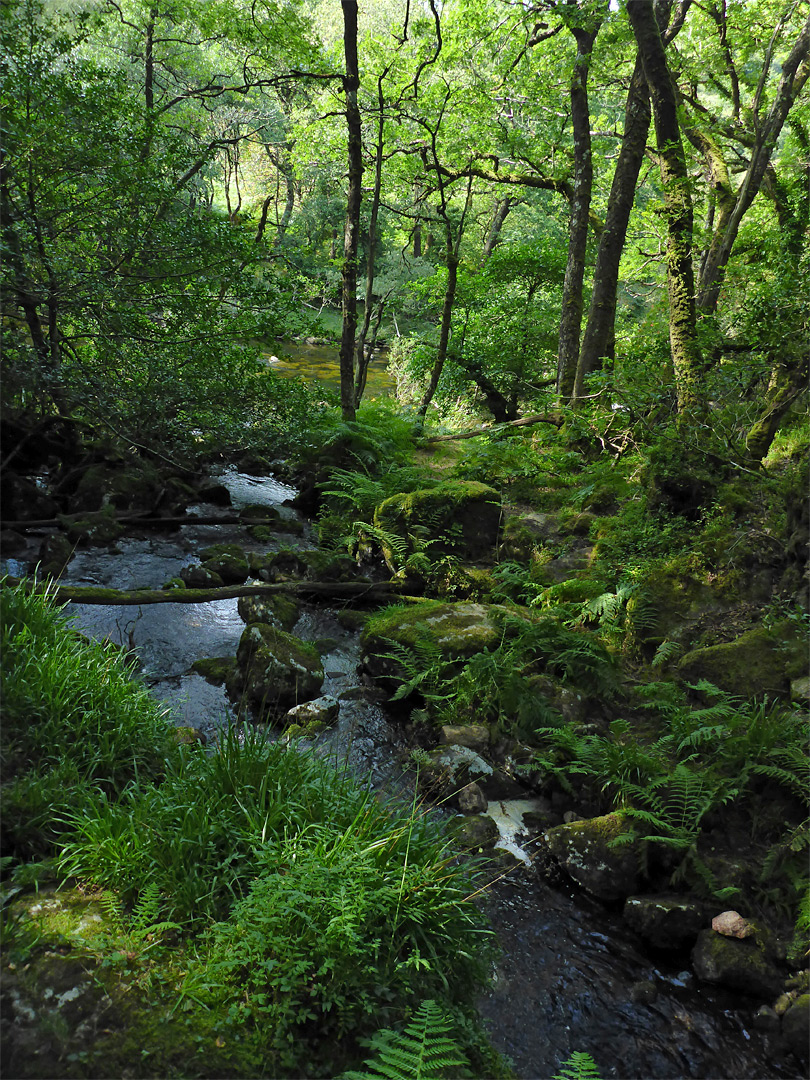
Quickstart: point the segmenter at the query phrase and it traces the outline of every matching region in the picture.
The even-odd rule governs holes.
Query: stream
[[[509,1057],[522,1080],[550,1079],[573,1051],[588,1051],[596,1061],[602,1076],[641,1080],[664,1078],[792,1078],[802,1074],[782,1058],[766,1033],[751,1026],[756,1003],[746,1010],[739,997],[696,984],[684,955],[680,967],[649,959],[619,915],[570,887],[551,887],[529,865],[519,867],[491,888],[485,901],[502,949],[491,989],[479,1006],[495,1046]],[[210,742],[235,714],[223,688],[212,686],[189,668],[196,659],[234,654],[243,628],[235,599],[197,605],[164,604],[133,608],[68,605],[77,626],[85,632],[137,650],[145,682],[172,710],[176,724],[198,728]],[[318,738],[315,749],[390,792],[407,786],[397,759],[406,746],[401,730],[366,693],[356,672],[359,655],[359,632],[346,630],[337,619],[337,609],[304,604],[294,634],[318,643],[326,676],[322,693],[340,698],[339,722]],[[213,543],[234,542],[263,553],[285,547],[310,548],[315,545],[306,527],[303,535],[275,534],[263,545],[250,538],[242,525],[191,525],[161,535],[151,530],[119,541],[115,548],[87,548],[76,552],[62,579],[64,584],[159,587],[195,559],[197,551]],[[214,479],[228,487],[234,508],[256,503],[276,507],[288,519],[296,514],[284,504],[296,491],[278,481],[225,470]],[[212,515],[217,508],[201,505],[189,510]],[[11,571],[33,568],[19,563]]]

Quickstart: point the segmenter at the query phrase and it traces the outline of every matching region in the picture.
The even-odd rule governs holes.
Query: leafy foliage
[[[591,1056],[584,1052],[576,1051],[560,1066],[561,1072],[555,1075],[553,1080],[600,1080],[600,1070]]]
[[[422,1002],[410,1021],[401,1032],[389,1028],[378,1032],[370,1039],[369,1047],[375,1055],[366,1061],[367,1071],[350,1071],[343,1074],[339,1080],[440,1080],[450,1069],[457,1070],[469,1063],[450,1034],[453,1030],[452,1020],[435,1001],[427,1000]]]

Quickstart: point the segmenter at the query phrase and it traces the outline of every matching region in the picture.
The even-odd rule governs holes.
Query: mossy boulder
[[[318,696],[323,682],[324,674],[319,655],[315,647],[269,624],[253,623],[246,628],[241,637],[237,652],[237,674],[228,683],[229,689],[239,691],[259,716],[283,713],[299,703],[308,701]]]
[[[164,481],[159,471],[148,462],[129,460],[121,463],[104,462],[92,465],[84,471],[71,498],[71,504],[77,511],[97,511],[108,505],[119,511],[146,511],[154,509],[160,500],[164,489]]]
[[[390,656],[393,643],[423,657],[432,653],[438,661],[463,660],[497,645],[502,636],[501,623],[505,615],[524,617],[519,610],[500,605],[486,605],[472,602],[446,603],[439,601],[426,601],[416,604],[390,607],[368,619],[361,640],[362,655],[361,663],[365,672],[385,689],[393,693],[403,680],[402,666]],[[525,617],[528,622],[532,617],[527,609]]]
[[[470,852],[481,852],[493,849],[500,838],[500,832],[496,823],[492,818],[484,815],[475,815],[453,819],[449,825],[450,831],[459,847]]]
[[[731,938],[709,929],[700,932],[692,954],[692,962],[695,973],[701,981],[765,999],[773,999],[782,989],[783,977],[768,956],[758,934],[744,939]]]
[[[225,584],[243,584],[249,576],[249,565],[247,555],[238,544],[218,544],[207,548],[200,552],[200,557],[204,568],[220,577]]]
[[[40,546],[38,556],[40,575],[59,577],[72,557],[74,547],[68,538],[61,533],[53,533],[46,537]]]
[[[289,710],[283,720],[285,725],[297,725],[302,732],[317,732],[335,723],[338,719],[340,706],[338,700],[332,696],[326,695],[298,705]]]
[[[810,1053],[810,994],[804,993],[787,1009],[782,1018],[782,1037],[787,1046],[802,1062],[807,1063]]]
[[[690,948],[695,942],[700,931],[706,926],[710,913],[708,905],[684,896],[662,894],[646,896],[632,896],[627,899],[623,911],[623,917],[630,927],[649,945],[656,949],[678,951]]]
[[[192,670],[204,677],[207,682],[213,685],[223,685],[226,681],[235,664],[235,657],[212,657],[199,659],[192,664]]]
[[[118,521],[113,507],[107,506],[102,510],[87,514],[79,519],[59,518],[60,522],[65,529],[70,542],[78,546],[91,545],[104,545],[113,543],[120,538],[124,530]]]
[[[703,678],[729,693],[746,697],[770,696],[789,697],[791,681],[806,673],[808,655],[807,644],[788,620],[770,627],[757,626],[730,642],[692,650],[684,656],[678,665],[677,672],[682,681],[694,684]]]
[[[198,564],[187,567],[181,569],[179,575],[182,582],[187,588],[203,588],[222,587],[225,583],[220,575],[207,567]]]
[[[615,900],[624,898],[638,890],[641,879],[639,854],[635,842],[613,846],[619,836],[630,831],[628,824],[618,812],[603,816],[556,826],[545,832],[545,841],[550,853],[569,875],[588,892],[602,900]]]
[[[245,623],[265,623],[286,631],[291,631],[298,620],[300,613],[300,605],[294,600],[286,596],[279,595],[275,596],[245,596],[238,599],[237,609],[239,615]]]
[[[383,501],[377,508],[374,515],[375,526],[400,538],[409,551],[415,546],[407,539],[416,529],[436,541],[431,551],[451,552],[461,557],[479,559],[489,555],[497,540],[501,514],[500,493],[487,485],[471,481],[444,481],[429,489],[395,495]],[[383,554],[392,572],[399,571],[401,560],[396,557],[391,545],[383,544]]]

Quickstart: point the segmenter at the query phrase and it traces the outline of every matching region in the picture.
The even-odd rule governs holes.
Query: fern
[[[677,657],[682,651],[682,646],[678,643],[666,638],[657,648],[651,662],[652,669],[662,668]]]
[[[553,1080],[601,1080],[599,1069],[592,1057],[586,1052],[574,1052],[560,1067],[561,1071],[553,1076]]]
[[[370,1047],[375,1056],[366,1060],[367,1072],[351,1071],[343,1074],[338,1080],[440,1080],[451,1069],[465,1068],[470,1064],[456,1042],[449,1034],[453,1029],[453,1023],[448,1015],[435,1001],[427,1000],[420,1005],[410,1023],[400,1032],[390,1029],[381,1030],[371,1040]]]

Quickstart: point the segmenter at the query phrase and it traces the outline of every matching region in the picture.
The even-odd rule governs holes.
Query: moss
[[[235,657],[213,657],[197,659],[192,665],[192,670],[204,677],[206,681],[213,685],[223,685],[235,662]]]
[[[774,998],[782,988],[782,977],[768,959],[762,946],[755,937],[742,940],[726,937],[712,930],[702,930],[692,953],[693,965],[698,978],[705,982],[722,985],[734,990],[766,998]]]
[[[219,576],[223,582],[230,584],[237,584],[245,582],[249,574],[249,568],[248,557],[239,545],[233,544],[218,544],[204,549],[200,554],[203,568],[211,573]]]
[[[255,525],[248,528],[248,533],[252,538],[261,543],[269,542],[272,538],[273,532],[267,525]]]
[[[693,650],[685,655],[678,666],[678,675],[685,681],[692,683],[704,679],[733,694],[748,697],[756,697],[765,694],[786,697],[790,695],[790,680],[806,671],[807,657],[807,646],[790,622],[786,621],[771,627],[760,626],[746,632],[731,642]]]
[[[123,534],[123,528],[116,519],[115,510],[111,505],[97,512],[87,514],[84,518],[73,520],[61,517],[60,522],[66,530],[68,538],[72,543],[81,545],[86,544],[103,545],[113,542]]]
[[[432,488],[395,495],[383,501],[375,511],[374,525],[406,539],[416,527],[429,531],[436,542],[435,550],[452,551],[475,559],[486,555],[492,548],[497,538],[500,519],[500,495],[493,487],[473,481],[444,481]],[[391,564],[391,553],[384,549],[387,561]]]

